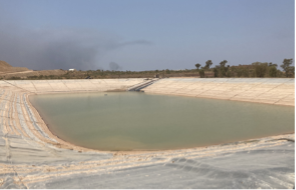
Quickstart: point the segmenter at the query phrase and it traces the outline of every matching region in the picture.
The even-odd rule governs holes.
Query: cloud
[[[31,29],[18,27],[14,25],[7,27],[0,23],[1,32],[0,33],[0,60],[4,60],[13,66],[26,67],[37,70],[50,69],[67,69],[72,68],[84,70],[95,69],[101,68],[100,63],[100,57],[101,57],[108,52],[128,46],[133,45],[148,45],[152,43],[145,40],[123,41],[119,36],[99,32],[94,30],[78,29]],[[112,68],[116,65],[112,64]]]

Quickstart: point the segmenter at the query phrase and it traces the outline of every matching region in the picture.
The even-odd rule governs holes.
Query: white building
[[[69,71],[75,71],[75,69],[69,69]]]

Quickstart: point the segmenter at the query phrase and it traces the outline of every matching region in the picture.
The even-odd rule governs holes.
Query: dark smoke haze
[[[141,45],[150,44],[150,42],[143,40],[127,41],[123,41],[117,36],[90,30],[64,29],[57,30],[57,29],[38,30],[26,29],[21,29],[21,27],[11,26],[3,26],[0,19],[0,60],[4,60],[13,66],[24,67],[35,70],[64,69],[74,68],[78,70],[103,69],[100,62],[100,57],[104,55],[107,52],[130,45]],[[113,70],[118,70],[120,67],[115,63],[110,63],[109,67]]]
[[[122,67],[118,65],[118,64],[114,62],[110,62],[109,65],[110,70],[113,71],[117,71],[122,69]]]

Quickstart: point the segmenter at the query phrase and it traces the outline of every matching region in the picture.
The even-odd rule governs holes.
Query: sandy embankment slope
[[[124,89],[144,81],[140,79],[99,79],[96,80],[8,81],[10,84],[0,80],[0,188],[7,188],[292,188],[294,184],[294,134],[290,134],[222,145],[199,148],[179,150],[150,152],[141,152],[130,154],[122,152],[104,152],[88,150],[73,146],[51,135],[44,123],[27,99],[28,95],[32,93],[44,93],[96,91],[104,91],[118,89]],[[198,97],[215,98],[276,104],[294,106],[294,79],[163,79],[144,89],[145,92],[180,95],[192,95]]]
[[[27,69],[29,68],[23,67],[13,67],[7,63],[8,62],[2,61],[0,59],[0,75],[20,73],[25,73],[32,72],[34,71]]]
[[[29,69],[25,67],[14,67],[8,64],[7,62],[3,61],[0,60],[0,78],[4,78],[7,79],[13,77],[28,78],[26,77],[33,76],[38,76],[42,75],[46,76],[55,75],[62,75],[66,73],[67,73],[67,71],[58,69],[54,70],[46,70],[34,71]]]

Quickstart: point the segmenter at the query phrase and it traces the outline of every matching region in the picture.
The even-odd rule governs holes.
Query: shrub
[[[199,70],[199,72],[200,78],[204,78],[205,77],[205,73],[203,69]]]
[[[277,70],[275,66],[273,66],[269,68],[269,76],[272,77],[276,77],[277,75]]]
[[[255,76],[258,77],[264,77],[267,71],[268,67],[268,63],[254,62],[256,63],[252,63],[253,66],[254,64],[255,70]]]

